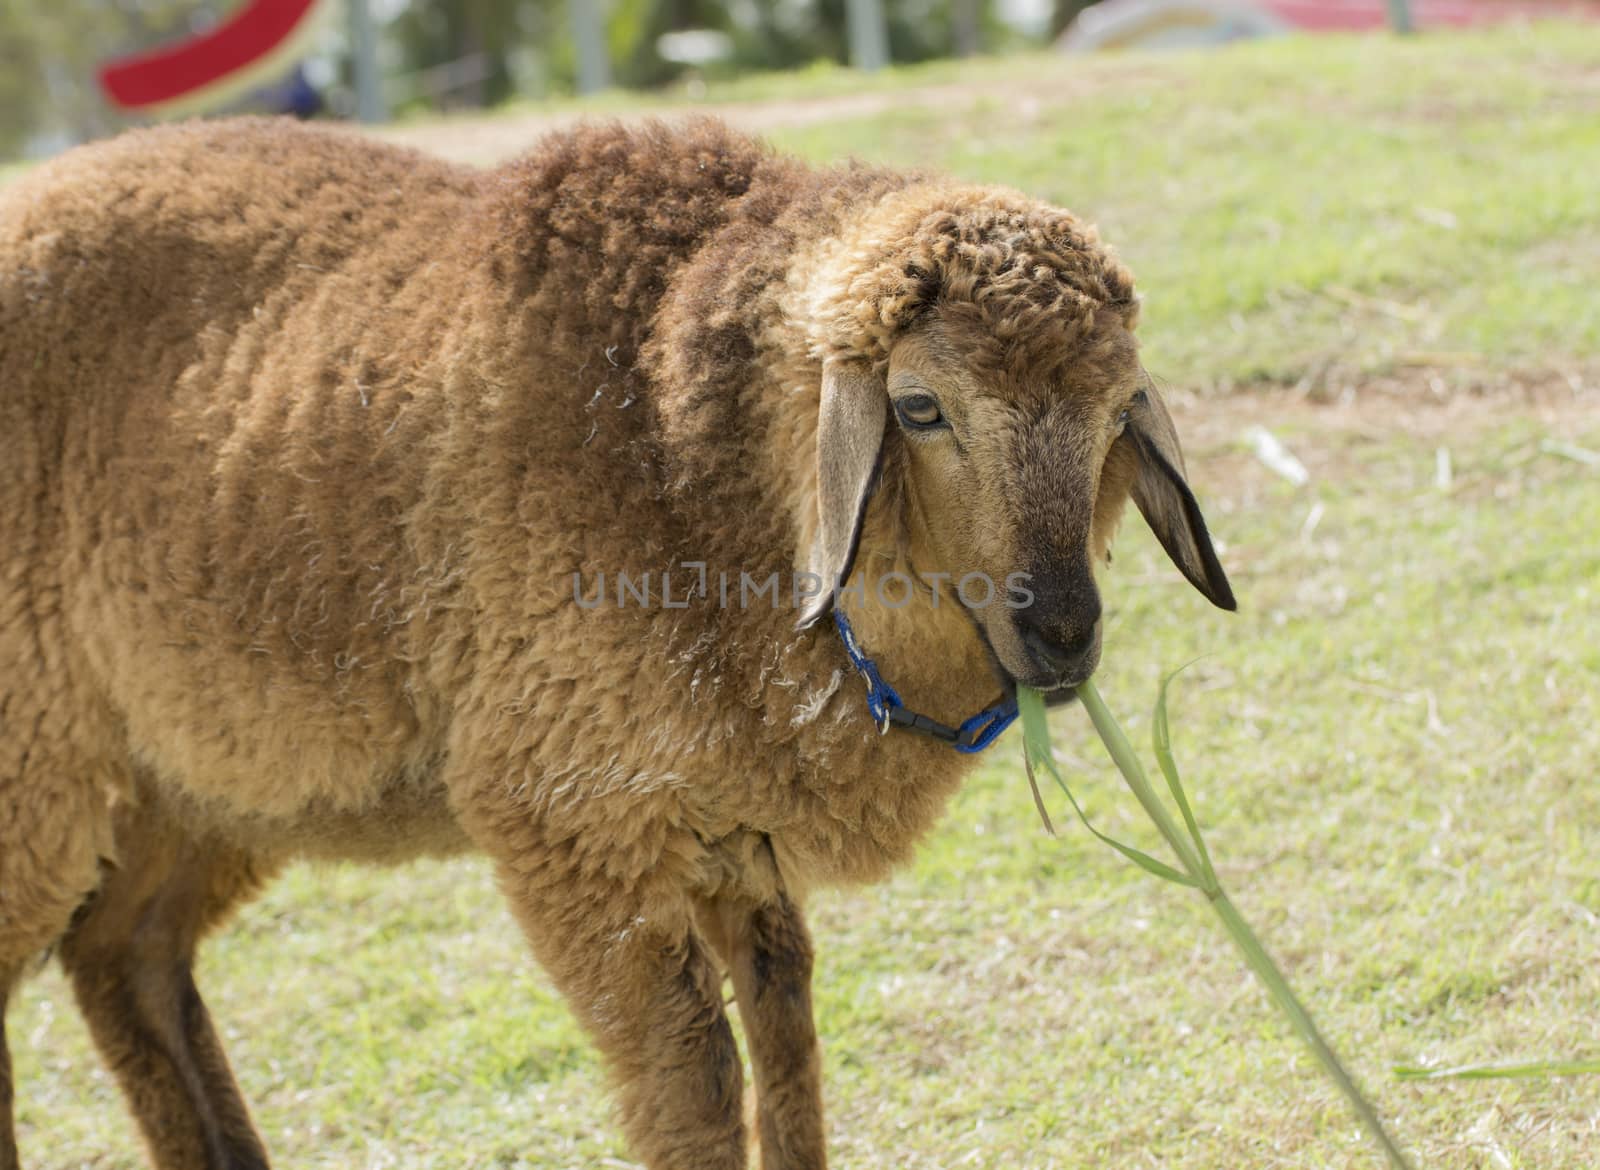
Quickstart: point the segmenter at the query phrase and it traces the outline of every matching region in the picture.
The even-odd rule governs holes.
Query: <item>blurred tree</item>
[[[950,0],[952,28],[952,49],[955,55],[961,57],[970,56],[980,52],[983,46],[983,0]]]
[[[844,63],[848,59],[846,0],[748,0],[744,3],[727,5],[752,14],[753,22],[735,31],[739,64],[749,68],[787,68],[822,60]],[[980,49],[993,33],[991,6],[983,0],[885,0],[891,59],[898,63],[911,63]]]
[[[619,0],[612,8],[610,34],[617,79],[623,85],[650,87],[667,83],[688,68],[683,62],[668,61],[660,53],[660,39],[664,34],[692,30],[707,30],[731,36],[734,25],[727,0]]]
[[[752,0],[746,9],[749,17],[736,35],[737,57],[756,68],[775,69],[807,64],[819,60],[843,62],[847,53],[845,37],[845,0]]]
[[[518,15],[526,0],[427,0],[406,4],[382,32],[397,51],[398,65],[409,77],[406,100],[430,106],[485,106],[503,101],[514,93],[508,59],[524,38],[525,28]],[[549,0],[535,0],[549,8]]]
[[[30,51],[22,0],[0,0],[0,157],[16,154],[42,119],[43,80],[36,56]]]
[[[41,135],[76,141],[108,132],[120,123],[101,101],[95,82],[95,66],[106,57],[148,46],[214,19],[216,6],[192,0],[0,0],[0,148],[11,154],[31,138]]]

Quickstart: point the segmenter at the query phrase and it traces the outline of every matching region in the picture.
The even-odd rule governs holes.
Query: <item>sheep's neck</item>
[[[892,546],[880,542],[866,533],[843,603],[861,644],[909,708],[953,727],[992,704],[1002,689],[971,613],[964,608],[948,578],[936,589],[921,585],[907,596],[906,577],[889,577],[895,572],[911,576],[908,566],[895,556]]]

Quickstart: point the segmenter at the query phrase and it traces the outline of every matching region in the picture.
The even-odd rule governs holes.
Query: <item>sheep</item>
[[[1216,605],[1234,605],[1185,475],[1172,421],[1138,360],[1133,279],[1084,222],[1016,192],[862,165],[815,170],[711,121],[572,129],[495,171],[465,169],[332,130],[239,119],[147,129],[65,154],[0,194],[0,1000],[53,950],[161,1170],[244,1170],[269,1164],[191,975],[197,943],[291,861],[333,857],[387,863],[472,849],[485,853],[533,952],[604,1054],[626,1139],[651,1170],[740,1168],[755,1148],[765,1170],[826,1165],[804,897],[820,884],[871,881],[910,855],[972,763],[936,736],[884,725],[863,698],[842,633],[847,626],[907,709],[950,726],[1024,682],[1064,701],[1099,662],[1100,600],[1095,574],[1130,495],[1182,572]],[[720,988],[729,978],[754,1067],[753,1125]],[[0,1057],[0,1170],[17,1168],[9,1055]],[[982,604],[956,587],[1017,575],[1026,604]],[[896,600],[878,586],[897,573],[910,589]]]

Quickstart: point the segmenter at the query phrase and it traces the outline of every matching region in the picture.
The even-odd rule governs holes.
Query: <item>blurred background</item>
[[[936,59],[1054,48],[1065,54],[1132,48],[1198,47],[1285,34],[1492,24],[1548,16],[1597,17],[1600,0],[1096,0],[8,0],[0,6],[0,157],[39,157],[150,118],[182,113],[252,110],[375,122],[611,89],[672,90],[694,97],[708,83],[765,71],[852,67],[866,72]]]

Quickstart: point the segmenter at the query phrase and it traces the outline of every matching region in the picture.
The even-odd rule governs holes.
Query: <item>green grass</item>
[[[1162,674],[1202,654],[1172,694],[1174,746],[1220,874],[1420,1167],[1583,1170],[1594,1165],[1600,1080],[1397,1082],[1391,1066],[1595,1056],[1600,983],[1600,785],[1598,471],[1539,450],[1546,436],[1600,449],[1594,392],[1441,407],[1372,393],[1350,409],[1314,408],[1279,391],[1218,397],[1181,413],[1193,473],[1243,605],[1239,616],[1217,613],[1183,585],[1135,517],[1117,546],[1100,689],[1139,740]],[[1179,388],[1247,380],[1354,382],[1424,351],[1456,353],[1484,381],[1551,366],[1592,369],[1600,346],[1593,180],[1600,164],[1600,33],[1562,29],[1414,41],[1281,42],[1206,56],[980,63],[872,82],[893,107],[868,117],[775,130],[773,137],[817,159],[855,152],[1010,183],[1084,210],[1121,246],[1147,289],[1149,362]],[[856,1170],[1376,1167],[1349,1114],[1192,893],[1155,882],[1085,834],[1057,800],[1058,841],[1041,833],[1011,733],[966,787],[914,865],[883,886],[817,895],[812,905],[834,1164]],[[278,1165],[297,1169],[626,1166],[591,1048],[534,965],[477,861],[382,870],[296,868],[207,950],[200,978]],[[27,985],[10,1017],[24,1155],[31,1170],[141,1166],[132,1132],[54,971]],[[1158,848],[1081,711],[1054,713],[1056,751],[1095,824],[1123,840]],[[1312,486],[1292,489],[1238,450],[1247,423],[1269,424],[1313,469]],[[762,81],[711,96],[795,99],[787,81]],[[934,110],[918,87],[967,85],[971,97]],[[1434,487],[1434,448],[1453,452],[1454,486]]]
[[[1409,41],[1322,38],[1246,45],[1215,55],[1031,61],[1017,67],[1026,79],[962,103],[931,103],[845,123],[771,132],[776,141],[816,158],[845,151],[906,165],[934,165],[978,181],[1009,183],[1094,219],[1132,265],[1148,297],[1148,361],[1175,379],[1208,381],[1295,380],[1331,365],[1358,374],[1446,350],[1479,365],[1588,360],[1600,346],[1600,302],[1592,288],[1600,257],[1594,176],[1600,172],[1600,29],[1548,29]]]

